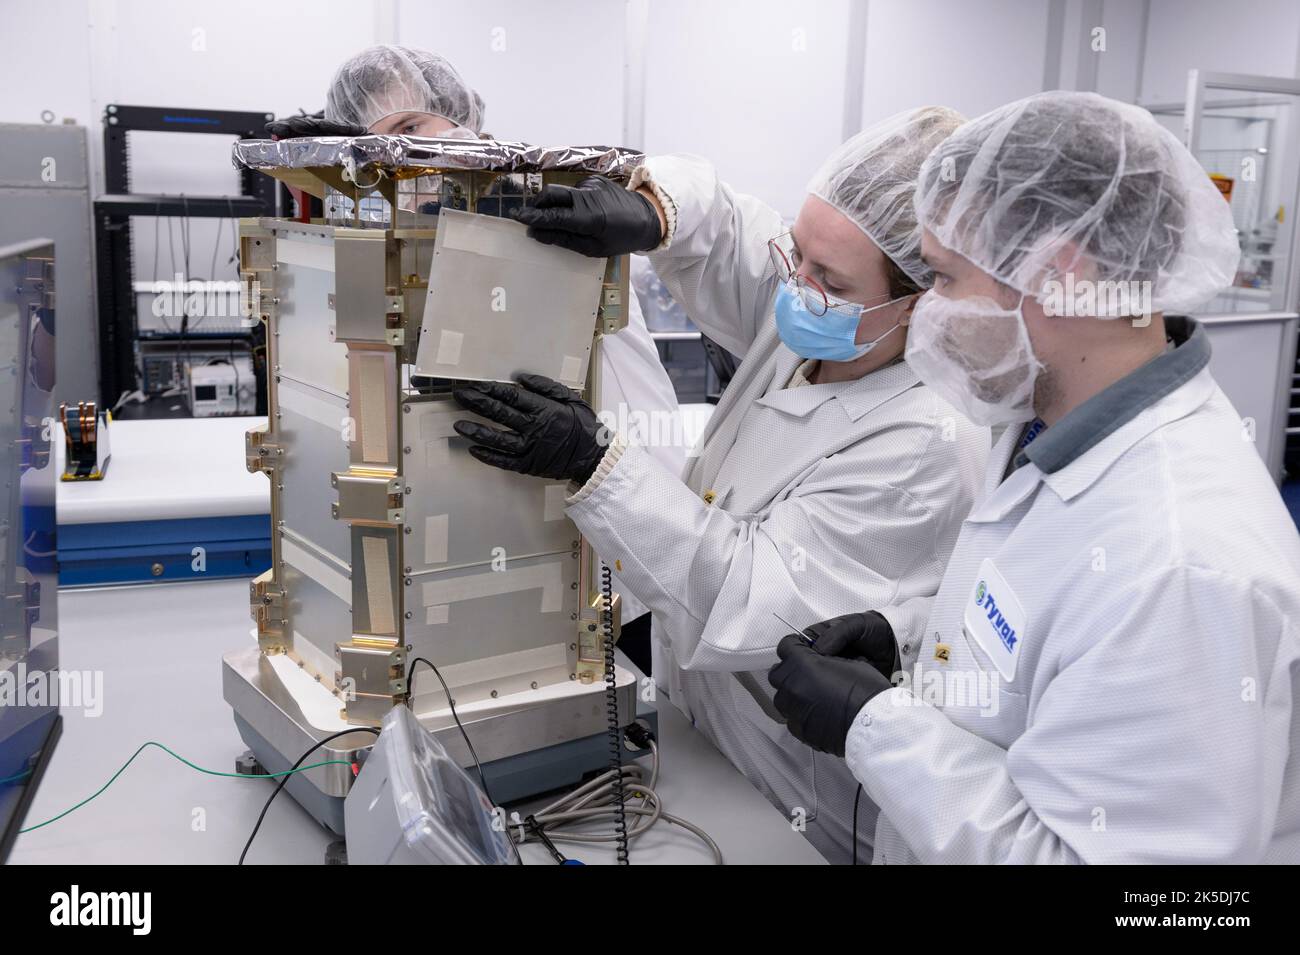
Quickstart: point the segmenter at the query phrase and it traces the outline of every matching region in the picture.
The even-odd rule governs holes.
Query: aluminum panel
[[[503,568],[494,570],[491,563],[409,575],[405,604],[412,617],[406,621],[406,642],[413,647],[410,657],[425,656],[439,667],[561,644],[566,647],[575,641],[579,597],[578,582],[580,561],[567,552],[531,558],[507,559]]]
[[[282,489],[280,496],[280,520],[297,535],[314,543],[347,565],[351,563],[348,523],[333,519],[332,506],[337,500],[337,493],[331,485],[331,474],[349,469],[349,446],[343,439],[343,423],[349,414],[347,403],[342,399],[283,379],[279,386],[279,416],[276,424],[277,432],[285,450],[279,472]]]
[[[576,389],[584,385],[607,261],[529,240],[524,225],[511,220],[441,209],[415,369],[418,374],[441,378],[509,381],[520,372],[541,373]]]
[[[455,433],[452,426],[457,419],[484,421],[449,399],[414,399],[409,402],[410,412],[402,415],[404,454],[403,470],[410,493],[405,496],[406,519],[405,564],[415,572],[487,562],[500,555],[510,558],[572,550],[579,537],[577,529],[563,513],[563,500],[569,493],[567,483],[526,476],[483,465],[468,454],[468,441]]]
[[[348,388],[347,346],[332,339],[333,314],[328,307],[335,288],[335,276],[332,270],[333,252],[330,240],[280,235],[276,239],[277,266],[275,284],[277,303],[276,338],[278,346],[276,374],[345,398]]]
[[[294,635],[293,651],[307,666],[312,675],[321,677],[326,685],[332,687],[336,668],[335,646],[352,641],[351,614],[348,601],[340,597],[317,570],[321,564],[337,574],[339,568],[331,562],[329,556],[316,551],[310,543],[289,538],[296,546],[288,548],[280,572],[286,594],[287,626]]]

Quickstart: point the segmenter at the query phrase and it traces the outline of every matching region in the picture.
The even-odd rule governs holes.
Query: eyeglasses
[[[768,240],[768,245],[770,258],[777,275],[782,283],[787,283],[793,278],[804,306],[814,316],[822,316],[832,309],[848,311],[861,309],[862,305],[834,300],[813,278],[800,274],[780,246],[779,242],[792,234],[788,232]]]

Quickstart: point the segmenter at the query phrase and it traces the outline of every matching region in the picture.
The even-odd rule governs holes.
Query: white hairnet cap
[[[932,286],[932,273],[920,258],[920,234],[913,201],[919,170],[926,155],[964,121],[963,115],[945,107],[930,106],[901,112],[858,133],[835,150],[810,181],[807,191],[828,203],[856,224],[898,267],[923,288]]]
[[[938,241],[1010,287],[1042,300],[1081,280],[1133,289],[1129,283],[1151,283],[1140,300],[1153,312],[1192,310],[1232,283],[1240,254],[1229,206],[1189,151],[1145,110],[1094,94],[1056,91],[1038,94],[999,108],[964,125],[926,159],[916,193],[917,217]],[[1131,296],[1106,297],[1103,286],[1096,291],[1096,317],[1134,315]]]
[[[436,54],[394,45],[378,45],[367,48],[343,63],[336,72],[326,97],[325,118],[332,121],[351,123],[368,128],[379,119],[396,112],[409,110],[434,113],[478,133],[482,131],[485,107],[481,98],[446,59]]]

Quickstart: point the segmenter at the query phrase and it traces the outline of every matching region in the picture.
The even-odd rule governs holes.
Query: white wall
[[[869,7],[863,103],[864,120],[869,123],[906,108],[928,104],[947,105],[973,118],[1003,103],[1042,91],[1049,4],[1043,0],[981,0],[959,4],[948,0],[872,0]]]
[[[60,122],[66,117],[88,127],[94,193],[103,192],[101,114],[108,103],[268,111],[281,115],[301,107],[318,108],[335,65],[361,45],[372,41],[376,20],[373,3],[315,0],[304,10],[294,4],[233,0],[40,0],[0,0],[7,43],[0,65],[0,121],[40,122],[41,111],[49,108]],[[134,132],[129,137],[133,191],[199,195],[227,195],[239,189],[227,137]],[[191,275],[208,278],[219,222],[196,219],[191,222]],[[153,219],[138,219],[133,234],[137,279],[147,279],[154,260]],[[170,277],[172,257],[181,258],[179,223],[173,223],[174,253],[169,251],[164,223],[158,260],[158,277]],[[234,278],[235,266],[228,262],[233,232],[227,223],[218,252],[216,278]],[[357,29],[338,28],[351,20]]]
[[[782,0],[753,0],[740,4],[710,0],[650,0],[648,24],[645,147],[650,152],[687,151],[707,156],[717,164],[722,175],[739,190],[763,197],[791,219],[804,197],[804,186],[823,158],[840,142],[845,79],[847,0],[814,0],[798,4]]]
[[[84,125],[90,118],[90,30],[87,0],[44,0],[40,3],[29,3],[22,0],[0,0],[0,20],[4,25],[4,53],[0,60],[0,122],[40,123],[42,111],[48,109],[59,119],[69,117]]]
[[[622,0],[548,0],[539,3],[514,0],[475,0],[461,3],[402,0],[398,6],[398,33],[401,44],[437,52],[447,57],[486,101],[486,129],[498,138],[541,143],[620,144],[622,125],[624,41],[624,13]]]
[[[1187,71],[1192,68],[1213,71],[1295,77],[1300,56],[1300,4],[1290,0],[1234,0],[1227,4],[1213,0],[1150,0],[1148,41],[1139,100],[1146,104],[1181,100],[1185,97]]]
[[[797,211],[808,176],[848,131],[914,105],[943,102],[971,115],[1050,86],[1095,88],[1118,99],[1181,101],[1188,67],[1294,76],[1300,59],[1300,5],[1292,0],[954,0],[461,0],[321,0],[294,2],[238,0],[0,0],[7,41],[0,67],[0,121],[38,121],[42,108],[90,126],[92,155],[100,154],[99,117],[106,102],[287,111],[318,108],[334,68],[344,57],[377,40],[393,40],[446,53],[487,100],[487,126],[496,136],[532,141],[622,143],[626,135],[651,152],[686,150],[709,156],[736,187],[760,195],[789,217]],[[218,194],[234,187],[226,142],[204,136],[141,136],[132,156],[137,189]],[[627,3],[646,5],[644,123],[624,114]],[[1106,49],[1096,53],[1087,45],[1093,26],[1106,28]],[[865,31],[854,28],[853,5],[865,3]],[[150,259],[150,234],[141,240],[142,258]],[[859,76],[861,89],[845,90]]]

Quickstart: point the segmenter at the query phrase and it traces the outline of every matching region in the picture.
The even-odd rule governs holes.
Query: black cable
[[[240,240],[238,224],[238,218],[235,214],[231,197],[227,196],[228,209],[232,223],[232,228],[234,244],[231,257],[227,261],[227,266],[238,261],[240,253]]]
[[[243,865],[246,856],[261,826],[270,806],[276,797],[285,786],[295,770],[306,761],[310,755],[330,741],[357,732],[369,732],[377,737],[381,734],[377,728],[361,726],[357,726],[332,734],[315,743],[295,761],[288,772],[282,776],[278,784],[266,802],[248,839],[239,858],[238,865]]]
[[[623,734],[619,712],[614,650],[612,570],[602,563],[602,601],[601,615],[603,631],[605,694],[609,725],[610,769],[613,773],[615,831],[617,836],[617,857],[619,865],[630,865],[625,801],[626,797],[622,770],[623,760]]]
[[[192,369],[194,362],[192,346],[193,338],[186,340],[185,335],[190,334],[202,323],[204,310],[200,308],[198,316],[191,327],[190,320],[188,294],[188,287],[191,277],[190,257],[191,247],[190,231],[193,224],[188,213],[188,200],[184,193],[180,193],[183,215],[181,225],[182,248],[184,259],[186,295],[185,319],[182,325],[182,340],[185,344],[186,366]]]
[[[524,820],[526,827],[533,832],[554,860],[560,865],[567,864],[570,860],[562,854],[546,834],[542,825],[538,823],[534,815],[530,814]]]
[[[424,657],[417,657],[411,662],[407,675],[407,690],[406,699],[409,706],[413,689],[412,678],[416,664],[423,662],[432,670],[442,686],[447,698],[450,711],[474,761],[484,793],[495,807],[500,804],[492,797],[482,766],[472,743],[456,711],[453,699],[447,684],[437,667]]]
[[[218,229],[214,243],[210,267],[209,282],[216,282],[216,261],[223,231],[226,219],[219,216],[218,221]]]
[[[178,337],[173,358],[173,385],[179,391],[184,384],[182,364],[182,350],[187,321],[184,304],[184,282],[180,281],[180,288],[175,290],[173,302],[179,301],[181,305],[181,312],[178,318]],[[173,225],[173,216],[168,214],[167,219],[169,243],[169,261],[171,282],[176,282],[182,278],[176,269],[176,260]]]
[[[157,272],[159,252],[161,209],[161,200],[156,204],[154,242],[154,253],[151,274],[151,283],[154,287],[155,294],[159,294],[156,290],[158,281]],[[172,329],[165,316],[159,315],[159,319],[165,331],[170,334]],[[174,296],[170,296],[166,307],[163,311],[167,311],[175,300]],[[138,315],[136,321],[136,337],[138,337]],[[133,301],[135,301],[133,288]],[[169,288],[170,283],[166,283]]]
[[[235,341],[231,337],[228,341],[228,348],[229,362],[234,373],[235,381],[235,415],[238,416],[240,412],[240,402],[241,384],[239,371],[236,363],[235,348]]]
[[[858,865],[858,819],[860,799],[863,791],[863,787],[859,782],[855,796],[853,810],[852,835],[852,865]]]

